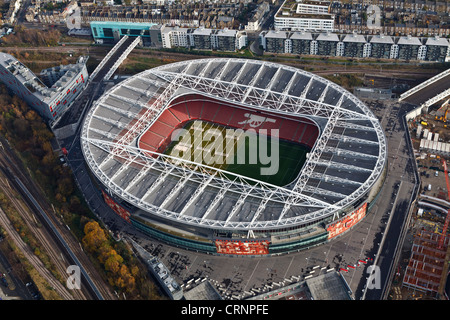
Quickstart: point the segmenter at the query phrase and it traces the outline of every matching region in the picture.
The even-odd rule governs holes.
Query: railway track
[[[71,299],[97,299],[101,300],[105,299],[110,300],[117,299],[103,279],[99,274],[87,256],[83,251],[79,242],[68,230],[66,225],[58,219],[52,214],[45,214],[54,211],[45,200],[38,188],[31,179],[24,174],[18,161],[4,143],[2,143],[0,149],[0,166],[8,182],[0,178],[0,184],[3,188],[3,183],[7,184],[9,188],[14,187],[18,193],[22,195],[29,210],[24,219],[33,231],[36,227],[37,220],[41,223],[45,232],[40,235],[40,241],[48,250],[49,254],[57,267],[59,272],[64,276],[68,276],[66,269],[69,265],[77,264],[81,266],[82,278],[82,290],[72,290],[81,292],[74,293]],[[0,141],[5,142],[3,138]]]
[[[25,243],[17,232],[14,227],[9,220],[3,210],[0,209],[0,223],[5,229],[12,240],[19,249],[42,277],[44,277],[51,287],[60,295],[62,299],[67,300],[74,300],[74,297],[72,296],[61,282],[57,280],[45,266],[41,260],[32,252],[29,246]]]
[[[2,176],[0,179],[0,188],[9,199],[26,224],[28,228],[33,234],[50,258],[57,271],[62,277],[64,281],[63,285],[69,276],[66,271],[68,266],[68,261],[66,260],[58,249],[58,245],[46,230],[40,226],[34,214],[23,202],[19,200],[16,193],[12,189],[6,177]],[[80,290],[72,290],[71,292],[74,298],[78,300],[86,300],[86,295]],[[0,159],[1,166],[4,166],[2,159]]]

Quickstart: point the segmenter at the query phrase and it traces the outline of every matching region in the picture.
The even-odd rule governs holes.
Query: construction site
[[[448,70],[412,90],[410,96],[405,95],[399,100],[418,106],[406,116],[415,156],[418,174],[420,178],[420,188],[414,204],[409,226],[409,232],[403,247],[401,259],[397,268],[391,292],[390,298],[396,300],[424,300],[429,299],[448,300],[448,277],[450,254],[450,238],[447,233],[450,217],[450,191],[449,174],[447,166],[450,162],[450,84],[449,80],[450,74]]]

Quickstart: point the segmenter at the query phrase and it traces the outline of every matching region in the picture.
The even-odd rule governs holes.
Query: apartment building
[[[408,36],[394,37],[381,34],[379,35],[361,35],[356,33],[348,34],[339,34],[327,32],[321,33],[313,33],[302,31],[276,31],[273,30],[261,32],[259,37],[260,43],[265,51],[269,53],[283,53],[309,55],[329,56],[331,57],[338,56],[356,58],[365,58],[388,59],[411,60],[443,62],[450,60],[450,44],[448,39],[436,37],[426,38],[421,38]]]
[[[275,29],[297,31],[295,30],[316,31],[334,31],[334,15],[329,13],[329,2],[306,0],[302,1],[286,0],[279,9],[275,15],[274,20],[274,25]]]
[[[41,73],[42,80],[18,60],[9,54],[4,53],[0,53],[0,80],[16,95],[26,101],[28,105],[45,119],[51,122],[55,121],[72,103],[80,93],[84,90],[88,75],[86,65],[87,57],[80,57],[76,64],[60,66],[43,70]]]
[[[311,54],[311,44],[313,40],[312,34],[308,32],[301,31],[301,32],[293,32],[289,39],[291,40],[291,48],[292,46],[291,53],[294,54],[307,55]]]
[[[403,60],[424,60],[425,57],[423,53],[422,43],[419,38],[413,37],[410,35],[407,36],[399,37],[396,44],[398,48],[398,54],[394,57]]]

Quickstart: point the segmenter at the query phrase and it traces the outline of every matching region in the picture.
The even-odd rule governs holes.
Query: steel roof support
[[[130,119],[130,120],[134,118],[138,115],[138,113],[116,107],[110,105],[105,103],[106,102],[103,102],[99,103],[100,106],[105,108],[123,115]]]
[[[193,204],[209,185],[213,179],[215,175],[211,175],[208,179],[200,183],[199,187],[195,190],[194,194],[190,197],[188,201],[185,205],[183,209],[181,211],[178,216],[178,220],[182,215],[184,215],[188,208]]]
[[[218,203],[223,199],[226,192],[227,192],[228,188],[221,188],[217,194],[216,195],[209,207],[208,207],[204,213],[201,218],[202,220],[200,221],[204,221],[207,217],[215,208]]]
[[[279,99],[283,99],[283,94],[260,88],[255,88],[250,85],[244,85],[223,81],[219,81],[216,79],[204,79],[194,75],[189,75],[183,74],[179,85],[211,96],[217,98],[217,95],[222,98],[227,98],[232,100],[230,102],[242,104],[264,111],[284,111],[288,110],[292,113],[300,113],[304,115],[313,115],[328,118],[333,114],[340,119],[351,120],[370,120],[372,116],[341,108],[340,103],[335,106],[296,96],[286,95],[282,106]],[[171,81],[177,74],[169,72],[153,71],[154,74]],[[269,91],[267,95],[273,99],[266,99],[263,108],[259,103],[266,92]],[[258,71],[261,71],[262,66]],[[341,98],[345,97],[342,94]]]
[[[93,173],[119,197],[159,216],[195,225],[233,228],[250,230],[281,227],[312,222],[340,211],[364,195],[377,180],[384,169],[387,154],[384,134],[376,118],[365,105],[351,95],[341,93],[336,106],[322,102],[332,87],[338,92],[343,92],[341,88],[331,82],[297,69],[268,62],[261,63],[250,60],[228,59],[215,79],[204,79],[203,75],[212,67],[216,59],[204,59],[205,65],[200,68],[190,68],[195,62],[187,61],[171,64],[170,72],[165,65],[140,74],[138,78],[149,83],[168,84],[152,104],[152,111],[144,104],[119,95],[110,89],[98,103],[97,107],[105,108],[126,116],[129,120],[139,117],[131,126],[124,122],[103,121],[113,126],[129,129],[121,138],[96,127],[89,127],[91,120],[95,118],[102,121],[102,116],[95,114],[96,108],[89,110],[82,131],[81,143],[86,160]],[[249,177],[236,175],[230,180],[229,173],[219,169],[176,159],[166,155],[154,153],[155,157],[150,156],[151,151],[141,151],[133,145],[135,139],[149,127],[166,107],[171,98],[188,90],[231,103],[238,103],[262,111],[266,110],[282,114],[298,114],[304,117],[313,116],[324,118],[328,120],[292,189],[272,185],[255,180],[253,185],[248,184]],[[333,129],[338,127],[375,132],[378,138],[378,154],[372,155],[352,150],[339,149],[333,142],[343,141],[367,144],[377,144],[375,141],[334,133]],[[180,214],[168,211],[164,207],[188,181],[200,184]],[[226,221],[208,219],[208,216],[228,192],[239,194],[241,201],[236,203]],[[162,206],[158,207],[144,200],[168,176],[179,179]],[[200,218],[185,214],[187,210],[207,187],[216,188],[218,193]],[[371,172],[370,176],[362,183],[322,174],[314,170],[318,166],[353,171]],[[233,216],[241,209],[242,201],[248,197],[262,200],[250,221],[232,221]],[[353,185],[357,188],[349,195],[320,188],[315,190],[314,184],[308,184],[309,178],[335,183],[344,183]],[[159,177],[143,197],[138,198],[129,192],[150,171],[160,172]],[[374,162],[374,168],[362,168],[352,164],[343,164],[329,160],[329,155],[321,156],[328,152],[370,160],[368,164]],[[107,95],[146,110],[143,116],[111,106],[105,102]],[[141,166],[142,170],[123,188],[117,185],[114,180],[131,165]],[[274,220],[261,220],[261,215],[268,202],[284,204],[281,216]],[[282,92],[273,92],[272,88],[282,69],[294,72]],[[265,88],[253,87],[266,67],[274,67],[279,68]],[[291,88],[295,85],[298,75],[307,75],[310,79],[302,94],[304,98],[290,95]],[[242,85],[237,82],[253,62],[260,67],[249,85]],[[309,88],[315,80],[326,85],[317,101],[306,99]],[[101,167],[113,158],[124,163],[112,177],[108,177]],[[284,218],[292,206],[303,206],[315,210],[293,217]],[[328,196],[342,199],[336,202],[329,203],[307,195],[315,192],[319,191]],[[232,82],[223,81],[221,77],[237,64],[242,65]],[[99,158],[99,150],[108,155],[100,164],[95,160]],[[89,135],[89,131],[102,134],[104,138],[95,139]],[[133,77],[123,82],[128,89],[133,90],[132,83]],[[95,158],[90,149],[91,145],[96,147]],[[185,74],[188,69],[199,74]],[[135,92],[139,92],[149,98],[143,91],[136,88]],[[355,104],[358,109],[353,111]]]
[[[106,123],[113,125],[113,126],[119,128],[117,129],[122,129],[126,127],[126,124],[123,123],[118,120],[113,120],[109,118],[103,117],[95,114],[94,113],[93,118],[95,118]]]
[[[169,193],[166,197],[163,202],[160,206],[161,208],[165,208],[166,206],[175,195],[185,186],[186,182],[188,182],[193,175],[193,172],[192,172],[185,177],[180,179],[179,179],[177,183],[174,188],[171,189]]]

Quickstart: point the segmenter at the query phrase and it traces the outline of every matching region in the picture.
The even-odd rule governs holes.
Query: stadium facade
[[[81,133],[82,150],[88,166],[108,205],[125,220],[151,236],[175,246],[212,254],[245,255],[273,255],[302,250],[331,240],[345,233],[362,220],[375,202],[384,181],[387,161],[385,136],[378,120],[365,105],[350,93],[330,81],[296,68],[273,63],[241,59],[201,59],[180,62],[151,69],[126,79],[107,91],[92,107],[85,118]],[[274,131],[281,142],[307,147],[308,153],[299,174],[286,184],[278,185],[197,161],[172,156],[165,151],[172,145],[174,132],[194,120],[243,131],[264,130],[269,137]]]

